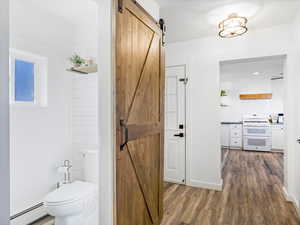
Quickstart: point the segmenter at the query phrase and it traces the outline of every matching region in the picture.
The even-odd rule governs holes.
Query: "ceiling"
[[[211,13],[225,6],[231,7],[232,10],[237,9],[238,13],[242,16],[251,10],[246,7],[240,9],[238,6],[242,4],[254,3],[260,8],[250,16],[248,25],[249,29],[258,29],[278,25],[291,23],[300,9],[300,0],[155,0],[161,5],[161,17],[166,20],[167,28],[167,42],[173,42],[189,40],[212,35],[217,36],[219,19],[213,22],[213,18],[211,18]],[[223,15],[222,9],[217,16]],[[222,16],[224,19],[228,16],[227,13]]]
[[[91,0],[53,0],[49,1],[33,0],[26,0],[26,4],[30,3],[36,7],[51,14],[62,18],[70,23],[75,25],[80,24],[83,26],[89,26],[86,24],[94,23],[95,17],[97,14],[97,5],[95,1]],[[24,0],[13,0],[11,1],[16,2],[19,4],[24,4]]]
[[[237,60],[222,62],[220,67],[221,81],[225,81],[229,79],[236,78],[248,77],[255,78],[266,78],[270,79],[273,77],[278,77],[283,76],[284,69],[285,57],[283,56],[274,56],[276,57],[271,57],[257,58],[251,59]]]

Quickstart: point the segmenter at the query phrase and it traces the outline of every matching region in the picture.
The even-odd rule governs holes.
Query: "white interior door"
[[[186,176],[186,108],[186,77],[185,66],[175,66],[171,67],[166,68],[165,109],[165,177],[165,181],[175,183],[185,184]]]

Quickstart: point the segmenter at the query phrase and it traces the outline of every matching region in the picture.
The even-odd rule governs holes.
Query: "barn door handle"
[[[122,129],[123,127],[125,139],[124,143],[120,146],[120,151],[124,151],[125,146],[128,144],[129,135],[128,134],[128,128],[125,123],[124,120],[122,120],[120,121],[121,125]]]

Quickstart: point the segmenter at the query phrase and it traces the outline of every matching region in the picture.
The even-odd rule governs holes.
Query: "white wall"
[[[82,151],[87,149],[91,150],[95,150],[99,149],[98,118],[98,91],[99,87],[98,82],[98,73],[94,73],[86,75],[74,73],[71,73],[72,80],[71,107],[72,144],[73,156],[73,179],[83,179],[83,156]],[[75,44],[74,51],[81,56],[85,58],[90,58],[97,61],[98,57],[98,40],[99,36],[98,23],[98,4],[93,1],[86,1],[86,7],[88,7],[88,16],[84,21],[84,25],[81,23],[75,23],[77,24],[75,32],[76,43]]]
[[[9,225],[9,222],[8,222],[10,214],[9,210],[10,206],[9,199],[9,163],[9,111],[8,84],[8,66],[9,32],[9,0],[5,0],[1,2],[0,13],[0,52],[0,114],[0,172],[1,181],[0,192],[0,197],[1,201],[0,206],[0,225]]]
[[[294,201],[298,208],[299,216],[300,214],[300,182],[299,178],[300,170],[300,146],[295,140],[300,138],[300,107],[299,98],[300,96],[299,91],[300,79],[299,75],[300,71],[300,66],[299,62],[300,56],[300,10],[294,22],[292,32],[292,39],[291,46],[292,56],[291,61],[289,65],[290,67],[290,71],[294,73],[295,77],[291,82],[294,86],[293,85],[294,102],[292,102],[295,107],[295,132],[290,141],[291,148],[294,147],[296,151],[291,152],[290,167],[293,171],[293,175],[290,179],[287,187],[289,194],[290,199]]]
[[[11,127],[11,152],[11,214],[15,214],[40,202],[46,194],[55,188],[57,182],[61,179],[57,172],[56,168],[63,163],[63,159],[71,159],[72,155],[70,143],[71,138],[70,123],[70,111],[71,79],[70,75],[66,70],[66,59],[73,53],[75,41],[73,36],[75,27],[71,24],[58,17],[40,9],[34,5],[23,1],[14,1],[11,1],[10,17],[11,23],[11,40],[10,47],[43,56],[48,58],[48,80],[47,84],[48,92],[48,103],[47,107],[24,107],[11,105],[10,117]]]
[[[236,77],[238,76],[223,75],[221,71],[221,79],[222,79],[220,86],[221,90],[226,90],[227,95],[226,100],[230,106],[221,108],[221,122],[242,121],[243,115],[250,114],[260,114],[268,116],[274,114],[283,113],[284,111],[283,100],[284,102],[284,80],[275,80],[271,81],[269,76],[261,76],[257,77],[253,76],[252,77],[246,76]],[[240,100],[240,94],[255,94],[258,93],[272,93],[272,99],[260,100]],[[223,79],[222,76],[226,76]]]
[[[182,64],[187,64],[188,71],[188,75],[190,79],[188,100],[189,116],[188,120],[190,128],[190,137],[188,137],[188,148],[190,164],[188,170],[190,171],[188,181],[193,185],[207,187],[219,187],[221,183],[220,130],[220,105],[219,89],[220,85],[219,76],[219,65],[220,61],[247,58],[254,58],[275,55],[283,55],[288,53],[289,49],[289,31],[290,27],[286,25],[260,30],[254,30],[241,37],[228,40],[221,40],[216,36],[193,40],[185,42],[172,43],[167,46],[166,57],[166,62],[167,66]],[[288,114],[290,110],[285,110]]]
[[[72,100],[71,105],[72,117],[72,133],[73,167],[72,171],[73,179],[80,180],[84,180],[83,174],[84,170],[83,155],[83,151],[90,150],[99,150],[98,118],[98,76],[97,72],[92,74],[85,75],[79,74],[72,74]]]
[[[65,71],[70,64],[66,61],[75,51],[85,57],[90,56],[97,59],[97,8],[89,13],[89,24],[85,23],[70,22],[57,14],[39,7],[39,6],[29,2],[14,0],[11,4],[10,16],[11,22],[11,47],[43,56],[48,58],[48,107],[22,107],[11,105],[10,119],[11,125],[11,214],[17,213],[42,201],[46,194],[53,190],[58,182],[62,180],[62,176],[57,173],[57,167],[63,164],[64,159],[73,160],[74,178],[82,178],[82,163],[77,146],[71,144],[82,144],[82,139],[75,141],[73,139],[79,139],[78,132],[81,128],[75,127],[75,123],[82,128],[85,124],[83,120],[74,122],[73,118],[76,113],[82,113],[78,116],[84,116],[88,113],[82,104],[77,105],[76,112],[71,107],[75,97],[79,98],[85,95],[85,103],[90,105],[94,109],[91,129],[85,132],[91,131],[88,135],[93,136],[93,140],[88,140],[84,143],[84,147],[90,144],[97,144],[98,139],[97,124],[97,73],[91,76],[81,75]],[[22,218],[18,220],[14,220],[14,224],[25,224]],[[93,82],[93,88],[82,81],[83,76],[85,81]],[[76,96],[72,87],[76,82],[77,88]],[[87,94],[93,95],[94,99],[88,99]],[[86,21],[88,15],[82,15]]]
[[[155,1],[157,0],[137,0],[137,1],[152,17],[158,21],[160,19],[159,12],[159,8],[160,8],[157,2]]]
[[[112,0],[100,0],[102,1],[94,0],[99,3],[99,30],[101,30],[99,37],[99,57],[98,61],[101,68],[99,83],[100,90],[99,93],[99,114],[100,118],[99,123],[99,133],[101,145],[101,155],[100,159],[101,163],[100,174],[102,189],[100,186],[100,198],[103,203],[102,207],[100,207],[100,217],[101,219],[100,224],[113,224],[113,179],[114,175],[113,164],[114,159],[113,156],[113,135],[112,131],[113,123],[113,83],[112,57],[111,46],[113,45],[111,32],[112,22],[111,18],[113,17],[111,13],[112,7]],[[4,198],[1,198],[2,202],[1,206],[1,224],[7,224],[7,212],[5,215],[5,208],[8,213],[9,207],[5,206]],[[154,17],[158,17],[159,11],[157,4],[149,4],[148,2],[149,7],[144,7],[151,12]],[[8,25],[8,21],[2,19],[2,17],[5,17],[5,13],[1,13],[1,18],[1,23],[4,27]],[[1,101],[1,109],[7,101],[7,96],[1,95],[5,100]],[[4,2],[2,4],[1,11],[7,12]],[[5,134],[8,135],[8,132],[3,132],[0,137],[5,139]],[[6,169],[1,172],[8,177],[8,171]],[[8,58],[8,52],[4,55],[5,51],[1,51],[6,59]],[[8,115],[3,115],[3,119],[7,122]],[[1,193],[8,197],[2,188]],[[1,35],[1,43],[3,38],[5,42],[5,36]],[[0,143],[6,146],[5,142]],[[6,159],[5,163],[9,163]],[[4,88],[0,90],[6,90]]]

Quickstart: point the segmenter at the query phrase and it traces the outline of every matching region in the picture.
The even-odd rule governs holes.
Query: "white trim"
[[[221,179],[221,183],[218,184],[214,183],[205,182],[194,180],[191,179],[189,183],[189,186],[200,188],[212,190],[221,191],[223,190],[223,179]]]
[[[180,184],[185,185],[185,182],[180,182],[177,180],[168,178],[164,178],[164,181],[170,183]]]
[[[12,219],[11,225],[20,225],[29,224],[37,220],[37,218],[41,218],[47,215],[47,213],[45,207],[40,207],[17,218],[13,220]]]
[[[0,44],[1,48],[0,55],[0,107],[0,147],[0,165],[1,188],[0,197],[1,201],[0,206],[0,225],[9,225],[10,207],[10,167],[9,134],[9,92],[8,88],[9,78],[8,76],[9,72],[9,13],[9,1],[6,0],[1,1],[0,18]]]
[[[299,217],[300,217],[300,207],[299,202],[296,197],[288,193],[287,189],[285,188],[287,187],[284,187],[282,188],[284,196],[286,200],[286,201],[291,202],[292,202],[297,212]]]
[[[192,136],[191,123],[191,98],[191,77],[189,76],[190,72],[190,68],[188,64],[185,64],[186,74],[186,78],[188,78],[188,81],[186,87],[186,184],[189,185],[190,185],[191,181],[191,150]]]
[[[177,64],[175,65],[167,65],[166,68],[183,67],[184,67],[185,74],[185,78],[189,79],[188,80],[187,84],[185,86],[185,159],[186,157],[185,164],[185,180],[184,184],[189,185],[190,183],[190,159],[191,139],[191,129],[190,122],[191,118],[190,113],[190,95],[191,97],[190,90],[190,77],[188,76],[189,72],[187,64]],[[165,179],[166,182],[169,179]],[[169,181],[172,182],[174,181]],[[179,182],[174,182],[177,183]]]
[[[284,83],[284,89],[285,95],[284,100],[284,104],[285,122],[284,126],[286,137],[285,135],[285,140],[284,163],[284,183],[287,187],[288,185],[292,186],[293,185],[291,181],[292,177],[291,174],[295,173],[289,168],[293,167],[292,163],[290,162],[295,158],[289,154],[292,151],[294,151],[289,142],[288,134],[293,130],[293,127],[295,123],[294,119],[292,115],[290,115],[290,109],[289,111],[290,106],[295,102],[292,100],[293,96],[287,92],[292,91],[288,83],[290,82],[288,82],[291,78],[291,74],[290,69],[291,71],[290,58],[290,53],[283,51],[283,52],[276,54],[272,54],[267,56],[265,55],[253,55],[249,57],[244,58],[240,57],[231,59],[226,58],[219,58],[218,60],[219,64],[219,77],[220,75],[221,62],[236,61],[263,58],[278,57],[283,59],[284,61],[284,76],[285,74]],[[219,82],[219,87],[220,85],[220,80]]]
[[[100,149],[99,154],[99,225],[111,225],[115,224],[115,210],[116,203],[115,199],[116,192],[115,181],[116,177],[115,168],[115,149],[114,136],[115,128],[114,130],[115,112],[114,108],[115,102],[114,96],[115,88],[115,69],[114,50],[115,46],[114,42],[115,16],[116,14],[114,4],[117,1],[107,0],[95,0],[98,4],[98,24],[99,28],[98,43],[98,55],[97,60],[100,70],[98,74],[98,83],[99,87],[98,98],[99,117],[98,124]]]

